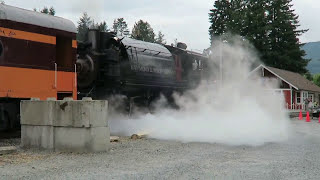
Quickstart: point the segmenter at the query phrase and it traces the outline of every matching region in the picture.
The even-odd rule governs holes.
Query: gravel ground
[[[19,146],[20,144],[20,138],[14,138],[12,139],[0,139],[0,147],[5,146]]]
[[[307,123],[293,119],[294,134],[289,141],[282,143],[270,143],[259,147],[239,146],[229,146],[218,144],[196,143],[184,143],[169,141],[163,141],[152,139],[146,139],[132,140],[124,137],[120,139],[120,142],[112,143],[112,149],[107,153],[85,154],[41,152],[29,150],[28,151],[22,150],[15,154],[0,156],[0,179],[116,179],[320,179],[320,124],[314,121],[311,123]],[[12,144],[16,144],[19,140],[12,140]]]

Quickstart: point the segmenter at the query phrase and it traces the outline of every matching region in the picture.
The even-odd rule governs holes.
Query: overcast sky
[[[6,4],[16,6],[27,9],[40,8],[44,6],[52,6],[57,10],[57,15],[71,20],[76,23],[83,12],[87,12],[97,22],[105,20],[110,28],[115,18],[122,17],[127,21],[130,31],[135,22],[141,19],[149,22],[156,32],[161,31],[165,34],[165,38],[169,44],[173,42],[176,37],[179,41],[187,43],[189,49],[197,50],[201,50],[209,46],[209,39],[208,30],[209,26],[208,17],[209,10],[213,7],[214,0],[128,0],[5,0]],[[320,16],[320,0],[293,0],[293,7],[299,16],[301,28],[310,30],[300,37],[301,42],[307,42],[320,41],[320,24],[318,19]]]

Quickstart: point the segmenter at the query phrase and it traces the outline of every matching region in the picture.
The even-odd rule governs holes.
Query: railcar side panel
[[[0,4],[0,98],[0,131],[19,125],[19,102],[23,99],[29,99],[33,97],[44,100],[50,97],[61,99],[65,97],[70,97],[77,98],[77,89],[75,68],[77,47],[76,36],[76,28],[71,21],[57,17]]]

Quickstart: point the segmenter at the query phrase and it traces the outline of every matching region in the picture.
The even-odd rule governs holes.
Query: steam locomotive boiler
[[[179,42],[178,47],[168,46],[131,39],[126,37],[118,38],[113,33],[107,32],[100,32],[97,30],[90,30],[88,34],[88,38],[87,42],[78,42],[78,58],[77,62],[79,98],[89,96],[95,99],[103,99],[112,94],[121,94],[129,97],[141,97],[151,100],[162,94],[168,97],[175,91],[180,92],[197,86],[200,81],[204,65],[208,58],[196,52],[187,51],[185,44]]]

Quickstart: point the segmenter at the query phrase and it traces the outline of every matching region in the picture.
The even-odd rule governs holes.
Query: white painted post
[[[290,84],[290,88],[291,102],[291,109],[293,109],[292,105],[293,103],[293,93],[292,86]]]

